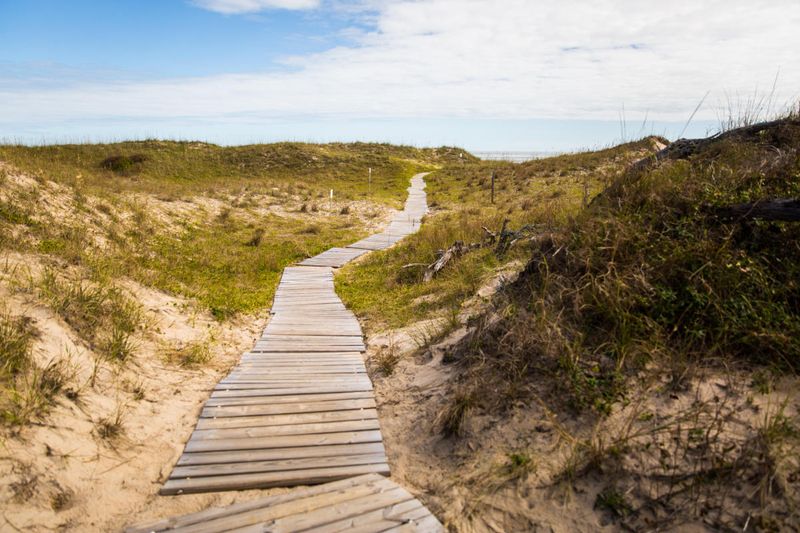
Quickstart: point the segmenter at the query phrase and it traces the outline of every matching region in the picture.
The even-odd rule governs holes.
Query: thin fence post
[[[495,194],[495,184],[496,172],[492,170],[491,179],[491,203],[494,204]]]
[[[589,195],[589,180],[588,175],[584,175],[583,186],[583,199],[582,203],[584,208],[588,207]]]

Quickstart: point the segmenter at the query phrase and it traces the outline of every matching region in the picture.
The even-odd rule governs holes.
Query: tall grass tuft
[[[4,309],[0,309],[0,365],[0,379],[7,382],[26,368],[30,361],[30,352],[35,333],[30,319],[23,316],[14,316]]]
[[[77,334],[93,348],[108,359],[125,363],[136,351],[135,333],[144,326],[144,312],[140,304],[124,294],[120,289],[97,282],[63,279],[48,267],[33,284],[45,302],[75,330]]]

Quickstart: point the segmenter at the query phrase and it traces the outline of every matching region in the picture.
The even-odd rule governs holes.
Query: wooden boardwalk
[[[443,528],[436,518],[417,500],[405,490],[390,480],[376,474],[369,474],[242,503],[223,508],[213,508],[200,512],[146,524],[127,529],[126,533],[139,533],[169,531],[204,533],[228,531],[245,532],[359,532],[442,532]]]
[[[332,270],[372,250],[384,249],[417,230],[427,207],[422,174],[413,177],[404,211],[397,213],[384,231],[344,248],[334,248],[286,269],[277,288],[268,325],[252,350],[244,354],[239,364],[215,387],[179,460],[160,492],[167,495],[188,493],[317,484],[368,475],[344,482],[347,490],[370,502],[352,508],[364,510],[364,531],[379,531],[366,523],[396,524],[394,507],[421,517],[420,505],[402,489],[376,474],[389,475],[373,393],[361,354],[365,349],[360,323],[335,294]],[[270,520],[284,520],[271,531],[297,530],[289,518],[266,513]],[[343,520],[350,518],[316,508],[302,517],[317,513]],[[424,518],[422,524],[438,524],[434,517]],[[324,524],[328,532],[329,522],[314,522],[309,528]],[[228,509],[217,517],[228,516]],[[267,498],[265,508],[272,505]]]

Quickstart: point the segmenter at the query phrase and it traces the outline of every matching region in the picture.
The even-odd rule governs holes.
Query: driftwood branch
[[[486,235],[486,242],[489,244],[493,244],[497,239],[497,234],[494,232],[490,230],[485,226],[481,226]]]
[[[482,225],[482,229],[487,236],[480,242],[466,244],[458,240],[446,250],[439,251],[437,260],[429,265],[414,263],[403,266],[404,269],[420,266],[427,266],[422,279],[426,282],[431,281],[448,263],[472,250],[488,247],[494,245],[494,253],[501,258],[512,246],[538,228],[533,225],[527,225],[515,231],[507,229],[508,219],[505,219],[499,232],[494,232]]]
[[[720,218],[744,220],[757,219],[776,221],[786,221],[795,222],[800,221],[800,199],[776,199],[774,200],[766,200],[715,208],[714,211]]]
[[[430,266],[426,263],[411,263],[402,266],[401,269],[406,269],[418,267],[426,267]]]
[[[436,274],[440,271],[452,260],[472,250],[481,247],[480,243],[465,244],[460,241],[456,241],[451,247],[441,253],[440,257],[426,269],[423,279],[426,282],[431,281]]]
[[[753,138],[765,130],[783,125],[800,125],[800,120],[796,119],[778,119],[780,120],[768,121],[733,129],[703,139],[680,139],[670,144],[658,152],[642,159],[633,164],[632,169],[637,170],[647,168],[656,163],[665,159],[686,159],[708,145],[729,138]]]

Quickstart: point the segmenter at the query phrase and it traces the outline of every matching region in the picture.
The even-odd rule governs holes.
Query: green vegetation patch
[[[596,153],[581,153],[519,164],[462,160],[448,165],[426,176],[428,199],[432,212],[424,221],[421,230],[387,251],[375,253],[356,264],[343,267],[336,276],[337,291],[350,308],[374,322],[397,328],[442,312],[457,312],[462,302],[473,295],[490,274],[505,263],[526,256],[525,247],[515,247],[500,258],[489,248],[476,249],[453,261],[430,282],[423,282],[424,268],[438,259],[437,253],[450,247],[457,241],[474,244],[487,238],[486,228],[497,234],[506,220],[511,230],[533,224],[545,231],[562,226],[581,209],[583,201],[593,197],[603,189],[612,171],[652,150],[652,139],[645,140]],[[495,202],[491,204],[491,174],[495,172]]]
[[[800,196],[800,125],[789,122],[761,131],[756,139],[732,137],[713,143],[686,159],[668,160],[649,168],[632,169],[619,175],[605,192],[563,229],[538,242],[522,277],[509,292],[510,310],[499,324],[482,333],[469,351],[489,354],[502,363],[500,380],[508,385],[538,371],[555,377],[577,409],[592,408],[604,414],[626,394],[628,376],[655,360],[666,372],[671,387],[683,387],[691,365],[721,361],[770,366],[795,373],[800,366],[800,264],[800,227],[797,223],[760,220],[730,220],[718,216],[716,209],[745,201]]]
[[[152,239],[143,240],[127,268],[132,276],[148,284],[169,292],[195,298],[220,320],[239,312],[253,312],[269,307],[282,270],[290,264],[321,252],[332,246],[340,246],[357,240],[366,234],[354,220],[332,217],[314,224],[314,232],[308,231],[309,225],[305,221],[273,215],[251,218],[244,213],[230,216],[223,221],[213,221],[192,225],[177,235],[159,235]],[[119,256],[115,260],[120,264],[125,257]],[[258,243],[253,242],[255,233],[259,235]]]
[[[6,309],[0,307],[0,422],[8,426],[22,425],[46,413],[54,403],[54,398],[72,378],[72,371],[64,361],[52,361],[42,367],[35,363],[32,356],[33,344],[38,334],[31,318],[23,315],[19,316],[10,314]]]
[[[95,351],[111,360],[124,362],[133,356],[136,348],[135,335],[137,331],[142,329],[145,323],[144,312],[140,304],[118,288],[101,283],[82,280],[72,280],[61,278],[51,269],[46,269],[38,280],[34,281],[35,286],[42,298]]]
[[[471,156],[456,148],[421,149],[410,147],[363,143],[333,144],[282,143],[227,147],[204,143],[148,140],[106,144],[84,144],[41,146],[0,145],[0,158],[24,172],[69,185],[79,185],[94,193],[105,191],[132,191],[156,194],[166,197],[179,197],[204,191],[208,194],[244,187],[267,191],[290,179],[295,186],[302,186],[309,192],[309,199],[327,197],[330,189],[341,199],[370,199],[399,207],[408,186],[408,177],[416,172],[458,159],[471,160]]]

